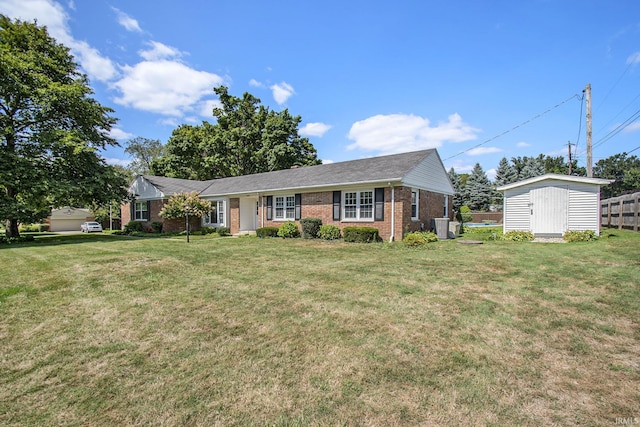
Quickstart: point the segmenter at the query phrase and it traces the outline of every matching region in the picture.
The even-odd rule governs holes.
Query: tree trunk
[[[6,237],[8,238],[15,237],[19,237],[18,220],[16,219],[8,219],[5,221],[6,231]]]

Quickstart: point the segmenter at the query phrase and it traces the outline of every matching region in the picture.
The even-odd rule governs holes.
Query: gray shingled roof
[[[155,186],[160,191],[167,196],[182,192],[196,192],[201,193],[210,183],[206,181],[202,181],[183,179],[146,175],[143,175],[143,178]]]
[[[195,181],[180,179],[151,176],[143,176],[166,195],[187,191],[198,191],[203,196],[213,196],[308,188],[389,181],[399,181],[436,150],[432,149],[413,152],[384,156],[291,169],[205,181]]]

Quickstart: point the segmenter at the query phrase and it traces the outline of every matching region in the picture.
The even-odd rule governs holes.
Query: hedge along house
[[[503,217],[503,231],[529,231],[537,237],[562,237],[566,231],[582,231],[591,230],[599,234],[600,230],[600,186],[611,184],[612,180],[552,174],[548,174],[498,187],[497,191],[504,192]]]
[[[305,167],[206,181],[194,181],[143,175],[136,178],[129,190],[136,200],[123,206],[123,224],[131,220],[144,222],[147,228],[152,221],[162,221],[158,214],[167,198],[178,192],[198,191],[201,198],[212,201],[213,211],[194,226],[226,226],[234,234],[250,233],[261,227],[281,225],[285,221],[296,221],[308,217],[320,218],[323,224],[332,224],[342,228],[349,226],[368,226],[377,228],[382,239],[401,239],[404,233],[429,228],[432,218],[452,217],[451,200],[454,191],[442,162],[435,149]],[[184,230],[184,222],[168,223],[164,221],[164,231]]]

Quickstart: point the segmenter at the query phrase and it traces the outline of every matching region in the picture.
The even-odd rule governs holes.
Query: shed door
[[[534,235],[551,235],[562,236],[567,229],[568,209],[568,186],[546,186],[544,187],[531,189],[530,193],[531,223],[531,230]]]

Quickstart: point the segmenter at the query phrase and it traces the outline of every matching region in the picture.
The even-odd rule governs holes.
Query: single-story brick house
[[[535,177],[498,187],[497,191],[504,192],[503,211],[503,232],[514,231],[529,231],[537,237],[562,237],[566,231],[581,231],[592,230],[599,235],[600,229],[600,186],[611,184],[613,180],[554,174],[547,174]]]
[[[164,220],[158,215],[165,202],[171,195],[181,192],[198,192],[201,198],[212,201],[212,212],[190,224],[195,230],[202,226],[228,227],[232,234],[250,233],[261,227],[281,225],[285,221],[312,217],[321,219],[323,224],[332,224],[342,228],[349,226],[368,226],[378,228],[380,237],[386,240],[400,239],[407,232],[430,228],[431,219],[446,217],[452,219],[451,200],[454,190],[437,151],[432,149],[420,151],[262,173],[204,181],[197,181],[145,175],[138,176],[128,188],[135,200],[122,206],[122,225],[132,221],[141,221],[146,229],[155,221],[162,221],[164,231],[180,231],[185,229],[185,220]]]

